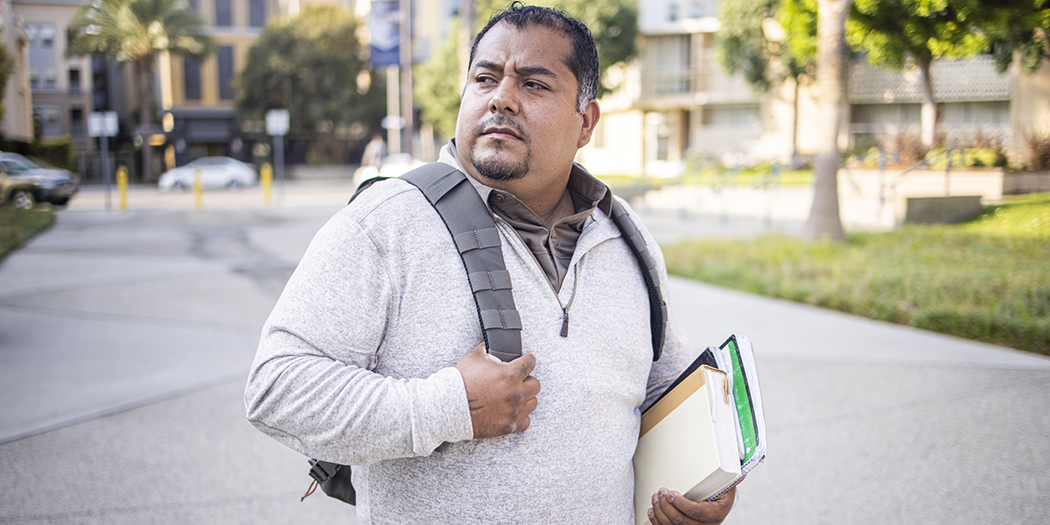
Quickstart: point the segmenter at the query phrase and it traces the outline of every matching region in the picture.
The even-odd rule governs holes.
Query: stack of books
[[[636,519],[638,524],[649,523],[646,514],[651,505],[651,497],[661,488],[677,491],[692,501],[712,500],[732,487],[766,457],[766,435],[760,388],[751,342],[745,337],[734,334],[718,347],[708,347],[642,415],[639,443],[634,458]]]

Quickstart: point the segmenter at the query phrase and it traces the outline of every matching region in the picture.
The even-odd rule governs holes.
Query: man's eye
[[[494,78],[486,75],[478,75],[476,78],[476,82],[481,84],[495,82]]]
[[[526,81],[524,84],[525,87],[531,89],[546,89],[546,86],[538,82],[532,81]]]

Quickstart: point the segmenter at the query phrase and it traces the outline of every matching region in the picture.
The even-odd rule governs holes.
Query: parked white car
[[[185,165],[166,172],[161,175],[158,184],[160,190],[165,191],[176,189],[181,190],[193,189],[195,172],[199,167],[200,173],[202,188],[237,188],[255,185],[258,181],[258,175],[254,167],[249,164],[227,157],[204,157],[195,160]]]

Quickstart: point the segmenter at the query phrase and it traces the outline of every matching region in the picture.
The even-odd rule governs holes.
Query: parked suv
[[[65,205],[79,189],[77,178],[68,170],[43,168],[21,155],[13,153],[0,153],[0,169],[9,177],[29,181],[32,185],[32,198],[37,202],[49,202],[56,205]]]
[[[34,182],[29,179],[10,174],[0,164],[0,204],[5,205],[10,205],[22,209],[32,209],[35,204],[35,199],[33,193],[35,186]]]

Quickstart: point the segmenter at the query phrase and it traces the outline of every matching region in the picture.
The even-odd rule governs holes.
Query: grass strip
[[[0,260],[18,248],[38,234],[49,228],[55,220],[55,212],[49,209],[43,210],[22,210],[7,206],[0,206]]]
[[[1050,355],[1050,195],[1037,195],[989,208],[977,219],[960,225],[909,226],[890,232],[849,233],[846,244],[779,237],[721,241],[685,241],[663,247],[670,273],[730,288],[815,305],[876,319],[1034,352]]]

